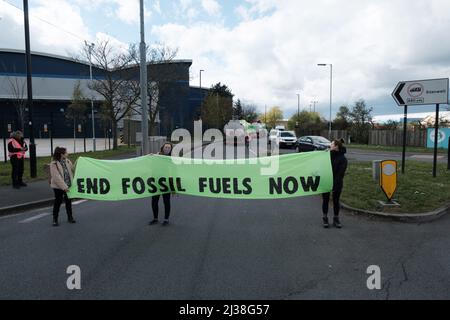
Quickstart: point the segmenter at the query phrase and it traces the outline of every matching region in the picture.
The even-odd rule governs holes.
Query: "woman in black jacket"
[[[342,228],[339,218],[340,204],[340,198],[343,188],[343,183],[344,177],[347,167],[348,162],[345,156],[346,150],[341,140],[335,140],[331,143],[330,152],[332,165],[333,177],[333,202],[334,212],[333,225],[337,228]],[[323,210],[323,226],[329,229],[328,212],[330,197],[330,193],[326,193],[322,195],[323,199],[322,212]]]
[[[165,215],[163,223],[163,226],[167,226],[169,224],[169,220],[171,207],[171,193],[167,193],[162,195],[164,204],[165,211]],[[149,224],[151,225],[158,224],[159,220],[158,219],[159,203],[160,195],[155,195],[157,196],[152,196],[152,209],[154,218]],[[173,145],[170,143],[165,143],[161,148],[159,155],[170,156],[171,156],[173,148]]]

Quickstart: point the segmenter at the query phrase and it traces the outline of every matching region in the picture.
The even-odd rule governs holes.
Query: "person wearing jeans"
[[[67,193],[73,181],[73,166],[71,161],[69,160],[66,148],[56,147],[53,156],[53,160],[50,164],[51,187],[54,191],[55,199],[53,209],[53,226],[59,226],[58,219],[60,207],[64,200],[69,223],[76,223],[73,217],[72,210],[71,200],[68,196]]]

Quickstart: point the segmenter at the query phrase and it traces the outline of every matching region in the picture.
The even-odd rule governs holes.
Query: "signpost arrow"
[[[423,80],[399,82],[392,94],[393,98],[399,106],[431,105],[442,104],[448,104],[448,100],[449,78],[445,79],[441,79]]]
[[[392,95],[394,99],[399,106],[405,105],[405,103],[400,94],[405,86],[405,82],[400,82],[397,86]]]
[[[399,82],[391,95],[398,105],[404,107],[404,126],[403,141],[402,164],[402,173],[405,173],[406,144],[407,128],[407,112],[408,106],[431,105],[436,104],[436,111],[435,134],[437,137],[439,126],[439,104],[449,104],[449,81],[448,77],[443,79],[439,79],[423,80]],[[437,139],[435,139],[434,159],[433,168],[433,177],[436,177],[437,167]]]

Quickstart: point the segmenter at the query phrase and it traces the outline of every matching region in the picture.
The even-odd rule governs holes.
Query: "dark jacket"
[[[8,146],[8,151],[11,153],[16,153],[22,151],[21,149],[14,148],[14,147],[11,141],[10,143],[9,141]],[[24,140],[25,139],[16,140],[18,139],[12,138],[14,139],[23,147],[24,147],[27,149],[24,151],[28,151],[28,148]]]
[[[344,176],[346,171],[348,162],[345,156],[346,152],[346,148],[344,147],[339,151],[332,151],[330,152],[331,156],[332,167],[333,173],[333,191],[342,191],[343,185]]]

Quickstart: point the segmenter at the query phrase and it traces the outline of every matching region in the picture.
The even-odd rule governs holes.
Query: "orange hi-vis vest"
[[[9,152],[9,158],[11,158],[13,156],[17,156],[18,159],[21,159],[25,157],[25,151],[21,151],[17,152]],[[10,141],[15,149],[21,149],[22,147],[19,142],[15,139],[10,139]]]

